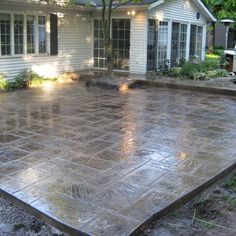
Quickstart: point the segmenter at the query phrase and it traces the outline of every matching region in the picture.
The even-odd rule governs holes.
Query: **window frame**
[[[202,61],[203,57],[202,59],[202,55],[204,40],[204,26],[202,25],[191,23],[190,30],[190,43],[189,58],[197,56],[199,57],[197,59],[200,61]],[[194,27],[196,27],[194,34],[195,38],[195,40],[193,43],[192,38],[192,27],[196,26]],[[191,48],[191,44],[194,43],[194,56],[192,53]],[[198,31],[200,27],[201,29],[201,35]],[[201,36],[201,41],[199,41],[199,36],[200,34]],[[198,47],[198,46],[201,42],[201,47]]]
[[[93,69],[104,70],[108,69],[107,68],[106,62],[103,63],[105,63],[105,67],[96,67],[95,64],[94,58],[98,58],[99,57],[95,57],[94,52],[94,41],[95,37],[94,32],[95,26],[94,24],[95,20],[101,20],[102,18],[98,16],[92,18],[92,31],[91,36],[92,34],[91,47],[91,56],[93,61],[92,66]],[[129,19],[130,21],[130,36],[129,40],[130,44],[129,51],[129,58],[128,69],[113,69],[116,71],[126,72],[130,70],[130,61],[131,39],[131,29],[132,19],[130,17],[124,16],[112,16],[111,21],[112,22],[114,18],[115,19]],[[112,24],[111,22],[110,30],[111,28],[110,33],[112,37]],[[106,58],[103,59],[106,60]]]
[[[17,11],[1,11],[0,9],[0,14],[9,14],[11,20],[10,24],[11,26],[10,30],[11,34],[10,37],[11,51],[10,55],[2,55],[1,52],[1,40],[0,43],[0,59],[13,58],[31,57],[44,56],[49,56],[50,54],[50,19],[48,15],[47,14],[39,13],[41,14],[33,13],[28,13]],[[15,43],[14,24],[15,20],[14,15],[22,15],[23,17],[23,54],[15,54]],[[36,23],[34,28],[35,38],[35,43],[34,41],[35,48],[35,52],[31,54],[27,53],[27,16],[34,16],[36,20]],[[45,21],[46,39],[46,52],[44,53],[39,53],[39,23],[38,25],[39,20],[39,16],[41,16],[45,17]]]

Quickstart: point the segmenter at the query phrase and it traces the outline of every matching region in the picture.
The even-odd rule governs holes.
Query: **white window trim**
[[[10,40],[11,42],[11,55],[1,55],[1,46],[0,48],[0,59],[13,58],[25,58],[30,57],[49,56],[50,54],[50,16],[48,15],[42,14],[28,13],[8,11],[0,11],[0,14],[10,14],[11,20],[11,30],[10,28],[11,34]],[[24,22],[23,29],[23,54],[15,54],[14,25],[14,17],[15,13],[17,15],[23,15]],[[27,53],[27,16],[35,16],[36,21],[36,25],[34,29],[35,37],[35,53],[31,54]],[[38,17],[43,15],[46,19],[46,23],[45,21],[46,27],[46,52],[44,53],[39,53],[39,48],[38,21]],[[1,41],[0,44],[1,45]]]
[[[114,71],[119,72],[129,72],[130,70],[130,63],[131,59],[130,61],[131,49],[131,33],[132,27],[131,25],[132,17],[128,16],[112,16],[111,18],[110,33],[111,37],[112,35],[112,20],[115,19],[129,19],[130,21],[130,41],[129,58],[129,69],[127,70],[114,69]],[[92,41],[91,39],[92,43],[92,62],[93,60],[92,67],[90,68],[94,69],[103,70],[107,70],[106,66],[105,68],[95,67],[94,64],[94,22],[95,20],[99,20],[103,19],[99,16],[95,16],[97,17],[93,17],[91,22],[92,26]]]
[[[196,35],[195,50],[197,50],[197,45],[198,41],[197,40],[197,36],[198,28],[201,27],[202,27],[202,36],[201,41],[202,45],[201,52],[201,60],[199,61],[204,61],[205,51],[205,46],[204,46],[206,43],[206,27],[204,25],[196,24],[192,23],[194,24],[190,24],[190,45],[191,43],[191,26],[196,26]],[[189,59],[191,58],[190,51],[192,50],[189,50]],[[196,52],[195,53],[196,55]]]

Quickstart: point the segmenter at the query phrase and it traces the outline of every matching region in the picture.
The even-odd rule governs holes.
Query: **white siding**
[[[11,78],[17,74],[21,70],[25,68],[33,68],[37,67],[38,69],[43,68],[40,70],[52,70],[57,73],[64,72],[69,72],[81,70],[90,68],[92,64],[91,40],[91,19],[88,13],[78,13],[78,11],[67,10],[65,9],[60,9],[60,13],[62,13],[64,17],[59,18],[58,35],[58,44],[59,52],[58,56],[42,55],[35,55],[30,56],[26,55],[22,57],[0,57],[0,73],[4,73],[7,74],[8,78]],[[26,6],[22,6],[10,7],[6,5],[0,3],[0,12],[10,12],[34,14],[43,14],[49,16],[50,13],[58,13],[58,8],[52,9],[48,9],[44,7],[38,7]]]
[[[147,69],[147,20],[147,16],[145,12],[137,12],[137,14],[132,18],[131,23],[131,33],[130,54],[130,73],[145,74]]]
[[[148,15],[150,16],[148,17],[153,17],[160,20],[164,19],[167,20],[179,21],[188,22],[199,24],[205,24],[206,20],[203,14],[201,12],[201,16],[198,20],[196,16],[199,11],[199,10],[195,5],[193,0],[169,0],[157,7],[150,10]]]

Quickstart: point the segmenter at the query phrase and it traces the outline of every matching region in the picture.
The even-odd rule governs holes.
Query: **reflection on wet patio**
[[[236,152],[235,148],[236,140],[236,99],[227,97],[178,90],[158,89],[147,88],[143,89],[129,90],[124,93],[94,88],[86,88],[82,85],[76,83],[48,90],[31,90],[0,95],[1,104],[0,109],[0,186],[2,190],[29,204],[45,214],[88,234],[101,235],[127,235],[135,229],[152,215],[203,183],[236,161]]]

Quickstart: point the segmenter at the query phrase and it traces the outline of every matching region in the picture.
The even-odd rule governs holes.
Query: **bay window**
[[[20,14],[8,14],[0,13],[0,56],[9,56],[31,54],[43,54],[47,52],[47,41],[46,20],[46,16],[40,16]]]

